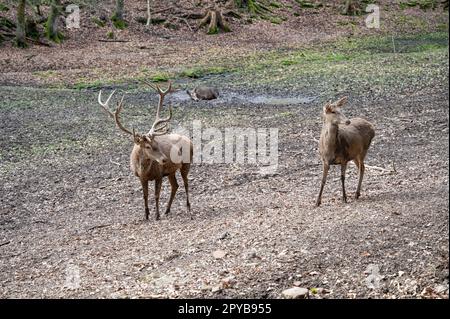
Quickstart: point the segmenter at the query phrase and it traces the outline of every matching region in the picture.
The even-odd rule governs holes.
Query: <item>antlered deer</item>
[[[188,89],[187,92],[192,99],[196,101],[201,100],[209,100],[216,99],[219,95],[219,93],[217,89],[212,87],[203,86],[199,86],[194,89],[190,91]]]
[[[159,208],[159,201],[162,182],[163,177],[168,176],[171,187],[171,194],[165,214],[169,213],[174,198],[179,185],[178,185],[175,174],[179,169],[184,183],[186,195],[186,203],[188,212],[190,215],[190,207],[188,187],[188,174],[193,153],[193,146],[189,138],[176,134],[168,134],[168,126],[172,116],[172,109],[169,105],[169,116],[161,119],[160,114],[165,96],[171,91],[171,82],[166,90],[161,90],[160,87],[146,83],[158,92],[159,96],[159,102],[156,113],[156,118],[149,132],[145,134],[136,133],[134,129],[131,131],[125,128],[120,121],[120,111],[122,110],[124,96],[118,103],[115,112],[110,112],[108,103],[115,92],[114,90],[104,103],[102,102],[100,90],[98,97],[98,102],[109,115],[114,118],[118,128],[132,137],[134,144],[130,158],[130,166],[132,171],[140,180],[142,185],[145,208],[145,218],[149,219],[148,196],[148,182],[155,180],[155,190],[156,220],[160,219]]]
[[[323,109],[323,126],[319,143],[319,150],[323,165],[323,173],[320,190],[316,203],[316,207],[320,205],[323,190],[330,165],[337,164],[341,164],[341,179],[342,185],[343,201],[346,202],[347,198],[345,190],[345,176],[347,163],[353,160],[359,171],[359,180],[357,190],[355,196],[357,200],[360,196],[361,186],[365,169],[364,160],[367,152],[375,133],[373,125],[369,122],[361,118],[354,118],[349,120],[342,114],[340,110],[347,101],[347,97],[344,97],[333,103],[327,103]]]

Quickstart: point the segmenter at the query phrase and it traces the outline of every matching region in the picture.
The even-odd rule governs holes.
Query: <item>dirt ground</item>
[[[342,204],[337,168],[332,170],[320,209],[313,206],[319,185],[321,167],[317,152],[317,139],[320,128],[320,106],[315,103],[274,107],[269,105],[222,103],[209,104],[186,101],[175,103],[178,126],[189,129],[191,119],[199,119],[206,126],[279,127],[279,168],[274,175],[260,175],[257,167],[221,164],[217,165],[197,164],[192,167],[190,179],[194,221],[185,212],[183,192],[179,190],[170,215],[159,221],[145,221],[139,181],[128,170],[129,141],[114,130],[95,103],[95,93],[2,87],[3,100],[15,106],[2,112],[1,145],[8,155],[19,149],[24,154],[2,157],[0,297],[237,297],[278,298],[282,290],[295,284],[309,288],[323,288],[330,292],[320,297],[344,298],[363,297],[417,297],[427,288],[439,291],[448,281],[448,100],[440,94],[372,103],[350,102],[346,114],[365,116],[374,122],[377,133],[366,163],[386,170],[368,168],[361,199]],[[129,111],[144,114],[148,93],[137,93],[128,95]],[[81,282],[79,289],[66,288],[66,273],[72,266],[79,270]],[[366,284],[370,264],[379,267],[380,287],[370,290]],[[350,167],[347,182],[349,192],[356,187],[355,167]],[[168,201],[168,184],[166,180],[162,194],[162,206]],[[49,140],[55,139],[55,148],[38,149]],[[35,102],[21,105],[21,94],[25,94]],[[223,249],[227,256],[216,260],[212,253]]]
[[[349,44],[351,49],[329,53],[336,39],[348,39],[350,31],[343,26],[325,36],[311,26],[308,36],[293,35],[280,25],[269,26],[261,21],[265,28],[258,29],[258,24],[249,25],[232,35],[222,35],[199,42],[181,40],[182,35],[168,32],[171,39],[153,35],[162,45],[155,44],[156,51],[147,50],[153,38],[125,45],[110,43],[106,45],[66,42],[57,55],[52,49],[33,47],[24,52],[8,47],[0,47],[0,268],[0,298],[281,298],[283,290],[296,286],[310,289],[309,298],[448,298],[449,224],[449,140],[448,35],[431,36],[411,45],[408,39],[397,39],[397,52],[391,53],[391,37],[382,48],[368,42],[363,55],[356,41]],[[194,120],[200,120],[204,128],[279,128],[279,168],[272,174],[261,174],[259,165],[193,163],[189,177],[193,221],[186,212],[184,188],[179,188],[169,216],[145,222],[141,188],[138,180],[129,170],[130,141],[118,131],[97,104],[98,87],[109,89],[116,86],[103,79],[122,77],[121,87],[126,93],[123,122],[142,130],[150,128],[149,110],[158,102],[155,94],[141,87],[128,86],[134,77],[142,75],[140,67],[169,72],[181,67],[201,65],[229,57],[252,60],[262,52],[270,58],[259,55],[260,64],[249,63],[240,70],[194,79],[176,78],[177,87],[191,87],[198,83],[214,84],[221,92],[218,100],[194,102],[181,90],[166,100],[174,106],[173,131],[189,133]],[[347,204],[342,203],[338,167],[331,168],[320,208],[314,207],[321,177],[318,143],[322,121],[320,115],[324,101],[345,93],[350,97],[344,113],[349,117],[365,117],[375,125],[376,134],[366,159],[367,168],[360,200],[350,196]],[[347,192],[352,195],[356,188],[357,176],[355,166],[350,164],[347,176]],[[448,14],[414,12],[417,16],[438,17],[424,32],[434,31],[438,22],[448,20]],[[98,82],[94,89],[69,89],[80,79]],[[169,182],[164,180],[160,207],[163,212],[169,196]],[[325,49],[304,50],[318,41],[327,42]],[[291,42],[277,36],[279,30],[291,35]],[[14,65],[10,62],[17,58],[22,63]],[[104,60],[94,60],[98,53]]]

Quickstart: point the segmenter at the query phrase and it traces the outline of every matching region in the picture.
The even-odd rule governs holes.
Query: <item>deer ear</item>
[[[331,113],[332,111],[332,106],[330,102],[328,102],[324,107],[324,112],[327,113]]]
[[[337,107],[341,107],[347,103],[348,99],[348,97],[346,96],[342,98],[337,101],[336,104]]]

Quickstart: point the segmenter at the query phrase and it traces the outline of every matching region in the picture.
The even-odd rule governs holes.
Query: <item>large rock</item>
[[[282,294],[286,299],[304,299],[308,298],[309,290],[305,288],[295,287],[291,288],[290,288],[283,291]]]

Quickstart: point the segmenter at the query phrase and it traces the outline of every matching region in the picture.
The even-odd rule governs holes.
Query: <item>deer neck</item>
[[[328,122],[324,125],[322,134],[323,138],[323,145],[322,145],[325,157],[327,158],[331,161],[335,159],[335,155],[338,142],[338,137],[339,129],[338,124],[330,122]]]
[[[146,157],[143,150],[140,147],[139,151],[139,155],[137,158],[137,167],[139,171],[139,175],[142,176],[147,176],[151,172],[154,165],[154,161],[149,158]]]

